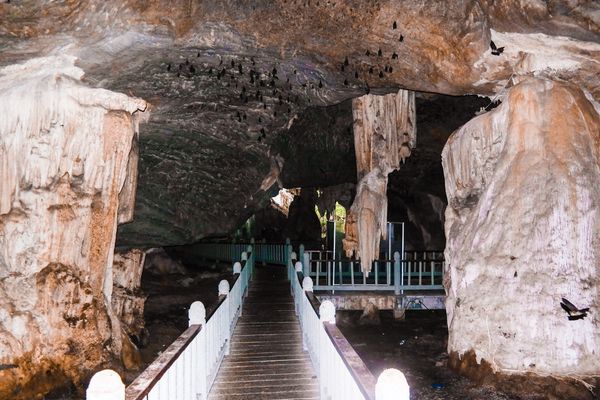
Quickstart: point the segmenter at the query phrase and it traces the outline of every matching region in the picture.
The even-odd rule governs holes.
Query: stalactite
[[[387,206],[387,177],[390,172],[399,169],[400,165],[410,154],[411,150],[416,144],[416,122],[415,93],[401,89],[397,94],[390,94],[382,96],[366,95],[353,100],[354,134],[358,184],[356,197],[347,217],[346,228],[346,236],[343,243],[347,257],[355,255],[361,259],[361,268],[367,275],[371,270],[372,261],[378,256],[381,238],[386,238]]]

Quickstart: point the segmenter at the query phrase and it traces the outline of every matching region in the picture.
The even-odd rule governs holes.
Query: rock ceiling
[[[173,1],[32,1],[6,0],[0,4],[0,67],[39,57],[75,56],[75,64],[84,70],[86,84],[144,98],[150,105],[150,119],[140,126],[140,170],[135,222],[121,227],[118,244],[144,246],[188,243],[206,236],[226,233],[246,218],[266,199],[260,185],[271,171],[282,136],[291,134],[308,118],[323,115],[315,107],[334,105],[368,92],[384,94],[403,88],[417,91],[459,95],[502,96],[504,90],[525,75],[545,76],[578,84],[598,100],[600,96],[600,6],[595,1],[543,1],[525,0],[428,2],[344,0],[332,1],[251,0]],[[284,159],[283,174],[289,181],[308,180],[322,172],[299,172],[300,180],[287,170]],[[490,39],[505,50],[498,57],[490,52]],[[331,130],[344,133],[349,123],[340,119],[340,126]],[[287,160],[295,155],[287,148]],[[328,183],[340,183],[335,176]],[[10,72],[0,69],[2,76]]]

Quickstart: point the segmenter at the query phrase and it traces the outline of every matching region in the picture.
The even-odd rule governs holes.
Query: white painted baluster
[[[316,350],[320,353],[319,368],[319,377],[321,398],[325,400],[330,393],[327,386],[332,380],[330,377],[336,372],[332,370],[332,354],[329,352],[330,348],[328,345],[329,338],[323,326],[324,323],[335,324],[336,322],[336,312],[334,304],[330,300],[324,300],[321,304],[319,308],[320,329],[317,335],[319,346]],[[331,383],[336,384],[336,382]]]
[[[220,339],[224,341],[225,347],[225,355],[229,355],[230,349],[231,329],[231,320],[232,316],[230,314],[230,298],[229,294],[230,290],[230,286],[228,281],[224,279],[219,282],[218,287],[218,294],[219,296],[223,295],[227,297],[221,306],[223,309],[223,319],[221,322],[221,331],[223,336]]]
[[[188,312],[189,326],[196,325],[200,325],[203,327],[194,341],[196,344],[191,350],[195,352],[192,355],[192,377],[194,398],[198,395],[202,398],[206,399],[208,394],[207,379],[207,357],[206,346],[207,342],[206,321],[206,309],[202,302],[196,301],[192,303]]]
[[[434,276],[435,266],[434,267],[435,261],[431,261],[430,264],[431,283],[431,285],[433,285],[435,284],[434,280]]]
[[[382,372],[377,380],[375,392],[375,400],[410,400],[410,390],[404,374],[398,370],[393,368],[391,369],[387,369]]]
[[[308,345],[308,339],[307,335],[308,325],[309,320],[307,318],[308,316],[306,312],[303,312],[300,318],[301,324],[303,350],[309,350]],[[313,292],[313,281],[309,276],[305,276],[302,282],[302,286],[303,292]],[[309,307],[308,300],[306,300],[307,302],[306,306]],[[307,296],[303,296],[303,302],[305,297]]]
[[[120,376],[114,370],[106,369],[96,373],[92,378],[86,392],[86,400],[125,400],[125,386],[122,381]]]

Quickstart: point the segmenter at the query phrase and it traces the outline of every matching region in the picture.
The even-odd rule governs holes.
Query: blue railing
[[[299,245],[299,254],[290,251],[289,240],[284,243],[275,244],[263,243],[251,243],[256,262],[265,264],[288,265],[288,261],[301,261],[304,276],[312,277],[315,291],[391,291],[397,294],[402,294],[406,291],[424,290],[428,291],[443,290],[443,279],[445,268],[445,263],[442,251],[406,251],[402,260],[398,252],[394,253],[394,260],[374,260],[370,274],[364,274],[360,266],[360,261],[347,259],[334,259],[331,252],[315,250],[305,250],[303,245]],[[197,246],[198,251],[204,257],[222,261],[231,261],[237,258],[250,245],[231,243],[204,243]]]
[[[258,243],[253,242],[249,243],[202,243],[194,245],[195,252],[208,259],[222,261],[232,261],[240,259],[241,254],[251,246],[253,250],[254,261],[258,263],[264,263],[280,265],[287,265],[288,261],[286,251],[286,243]]]

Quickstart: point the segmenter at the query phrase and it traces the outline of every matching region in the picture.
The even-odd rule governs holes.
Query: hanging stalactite
[[[344,243],[344,249],[348,257],[355,256],[361,259],[361,268],[367,275],[371,270],[372,261],[378,256],[381,236],[386,240],[387,204],[387,186],[388,174],[393,171],[399,169],[400,165],[411,153],[411,149],[416,145],[416,124],[415,93],[407,90],[401,90],[396,94],[390,94],[382,96],[366,95],[353,100],[354,138],[357,167],[357,177],[358,183],[356,197],[347,217]]]

